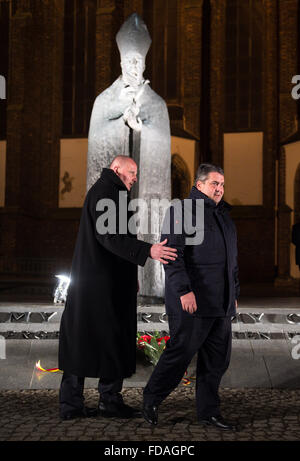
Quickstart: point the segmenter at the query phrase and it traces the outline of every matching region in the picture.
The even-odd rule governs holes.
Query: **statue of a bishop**
[[[138,214],[140,222],[138,237],[150,243],[156,243],[159,239],[161,223],[166,206],[157,206],[158,201],[171,199],[171,179],[170,126],[167,108],[163,99],[150,88],[149,81],[144,79],[145,59],[151,43],[151,39],[146,25],[135,12],[123,24],[116,37],[117,44],[120,52],[122,75],[108,88],[96,97],[94,104],[90,124],[88,142],[87,185],[88,190],[99,177],[102,169],[109,166],[113,158],[118,155],[127,155],[132,157],[138,165],[138,182],[133,191],[135,198],[143,199],[144,207],[140,206]],[[158,261],[148,260],[144,268],[139,268],[140,295],[144,297],[159,298],[164,297],[164,273],[162,265]]]

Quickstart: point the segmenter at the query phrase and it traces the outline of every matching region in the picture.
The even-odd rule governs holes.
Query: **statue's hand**
[[[136,117],[138,116],[140,109],[140,104],[136,103],[135,100],[134,100],[130,107],[126,109],[124,114],[124,116],[126,112],[127,112],[133,116]]]
[[[138,117],[140,106],[134,103],[129,107],[125,110],[123,117],[124,121],[129,125],[129,127],[137,131],[141,131],[142,127],[142,122],[140,118]]]
[[[142,130],[142,126],[143,124],[141,119],[139,118],[141,117],[137,117],[135,123],[135,127],[132,129],[136,129],[135,130],[140,132]]]
[[[126,121],[130,128],[131,128],[136,131],[139,131],[139,133],[142,129],[142,122],[140,118],[138,117],[133,116],[129,116]]]

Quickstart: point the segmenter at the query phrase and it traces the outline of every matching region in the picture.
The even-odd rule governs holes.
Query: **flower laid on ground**
[[[160,336],[158,332],[156,332],[152,335],[147,334],[141,335],[139,332],[137,335],[137,345],[138,349],[143,350],[146,357],[154,366],[158,363],[159,358],[166,346],[167,341],[170,339],[170,336]],[[186,370],[185,375],[182,379],[182,382],[184,386],[191,384],[191,382],[195,380],[195,377],[187,376],[187,372]]]
[[[166,346],[167,341],[171,338],[168,336],[160,336],[158,332],[156,332],[152,335],[141,335],[139,332],[137,335],[137,348],[143,350],[146,357],[155,367],[162,353]]]

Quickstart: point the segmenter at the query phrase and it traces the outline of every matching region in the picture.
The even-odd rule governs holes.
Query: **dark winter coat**
[[[166,277],[166,288],[165,292],[166,310],[168,316],[177,315],[182,309],[180,297],[188,292],[193,291],[195,295],[198,309],[194,315],[201,317],[215,317],[230,316],[236,314],[235,301],[239,295],[239,287],[237,257],[237,239],[235,227],[229,214],[230,205],[222,200],[217,206],[214,201],[193,186],[189,198],[193,200],[193,216],[195,224],[195,200],[204,199],[204,239],[202,243],[197,245],[186,245],[186,236],[185,232],[175,235],[174,226],[170,227],[170,233],[163,233],[161,239],[168,239],[167,245],[178,249],[178,259],[164,266]],[[171,225],[174,218],[174,212],[171,207]]]
[[[126,187],[113,170],[104,169],[100,178],[90,189],[84,203],[71,271],[71,281],[61,322],[59,348],[59,368],[77,376],[98,377],[110,379],[129,377],[135,372],[137,319],[136,317],[137,281],[137,265],[144,265],[149,255],[151,244],[137,240],[135,234],[118,234],[118,222],[116,235],[100,235],[96,229],[96,222],[100,215],[108,210],[96,211],[96,204],[101,199],[111,199],[116,205],[116,216],[119,217],[119,191],[127,191]]]
[[[295,255],[296,259],[296,263],[300,268],[300,222],[295,224],[294,224],[292,228],[292,243],[296,246]]]

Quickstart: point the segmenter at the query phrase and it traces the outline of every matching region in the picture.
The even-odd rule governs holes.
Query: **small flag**
[[[60,372],[62,371],[58,369],[60,368],[52,368],[46,369],[41,366],[40,359],[37,363],[36,361],[36,368],[40,371],[53,373]]]

